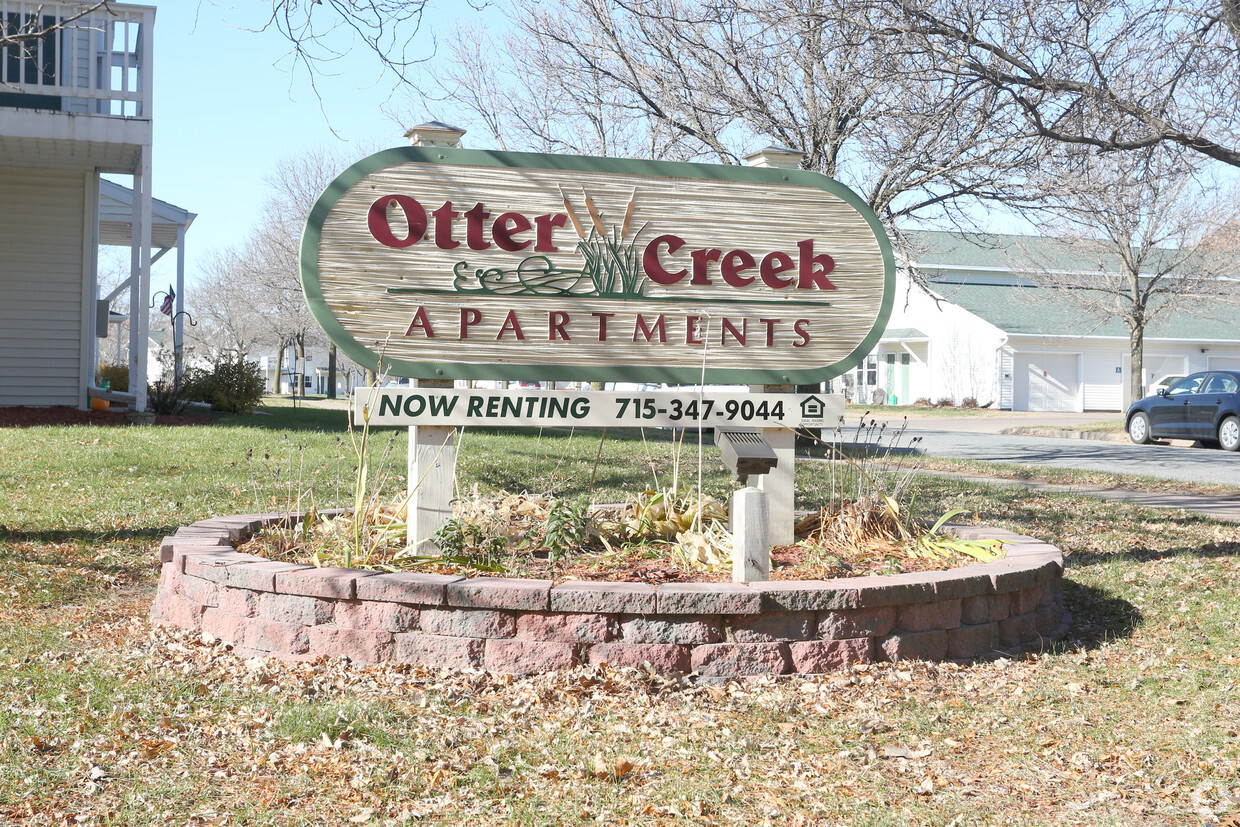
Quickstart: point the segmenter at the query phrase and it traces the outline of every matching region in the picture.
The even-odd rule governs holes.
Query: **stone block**
[[[927,577],[927,573],[914,572],[903,574],[865,577],[853,579],[856,592],[855,605],[842,608],[876,608],[890,606],[900,606],[914,603],[929,602],[935,599],[936,587],[933,578]]]
[[[373,629],[396,633],[408,632],[418,628],[419,614],[416,608],[403,604],[379,601],[337,601],[335,605],[334,624],[341,627],[361,629]]]
[[[158,557],[161,564],[171,562],[174,558],[174,550],[179,547],[186,550],[193,549],[201,550],[222,549],[231,549],[230,543],[219,538],[203,538],[199,539],[185,538],[178,538],[174,536],[167,536],[162,539],[159,550]]]
[[[179,593],[181,580],[183,573],[178,567],[169,562],[161,565],[159,582],[157,588],[159,592],[175,593]]]
[[[841,585],[838,581],[833,585],[827,581],[815,580],[801,581],[768,581],[749,583],[748,588],[759,594],[761,611],[816,611],[846,608],[852,605],[856,598],[855,590],[849,585]]]
[[[656,592],[652,586],[642,583],[625,583],[577,581],[564,583],[550,590],[550,611],[557,612],[618,613],[654,613],[656,609]]]
[[[299,626],[312,626],[330,622],[333,618],[333,602],[318,598],[276,593],[262,593],[257,602],[257,616],[267,620]]]
[[[789,644],[789,649],[794,671],[798,673],[820,673],[836,671],[856,663],[871,663],[874,658],[874,640],[868,637],[849,639],[796,641]]]
[[[456,670],[481,668],[484,645],[483,639],[456,637],[421,633],[395,634],[393,659],[397,662],[419,664],[432,668]]]
[[[621,616],[621,636],[624,643],[703,644],[717,643],[723,639],[721,623],[719,617],[683,616]]]
[[[356,597],[360,600],[389,602],[433,606],[446,606],[446,585],[462,581],[464,576],[401,572],[376,575],[359,579],[356,584]]]
[[[961,625],[974,625],[1000,621],[1006,619],[1011,613],[1011,600],[1009,594],[992,594],[963,599],[961,603]]]
[[[305,654],[309,648],[308,628],[302,625],[258,618],[247,619],[244,643],[246,647],[260,651],[293,654]]]
[[[896,630],[902,633],[953,629],[961,625],[961,600],[948,600],[929,603],[914,604],[902,607],[897,614]]]
[[[516,632],[515,616],[511,613],[484,609],[423,609],[420,613],[420,628],[426,633],[454,637],[483,638],[512,638]]]
[[[996,593],[1007,593],[1035,587],[1045,579],[1044,567],[1055,565],[1053,563],[1032,559],[1009,558],[991,563],[991,574]]]
[[[225,585],[257,591],[270,592],[275,591],[275,576],[280,573],[310,568],[298,564],[269,561],[263,561],[228,567],[223,570],[224,578],[220,582]]]
[[[377,663],[391,659],[393,652],[393,634],[385,631],[341,628],[333,626],[315,626],[308,629],[310,652],[316,656],[345,657],[356,663]]]
[[[691,650],[689,646],[674,644],[648,644],[601,643],[588,646],[585,659],[591,665],[607,664],[615,668],[636,667],[648,664],[655,673],[664,674],[690,671],[692,667]]]
[[[352,600],[356,598],[356,584],[359,579],[375,576],[373,572],[345,568],[326,567],[322,568],[308,568],[278,572],[275,577],[275,591],[287,594],[341,600]]]
[[[226,613],[243,617],[255,617],[258,613],[258,604],[260,595],[266,594],[245,589],[226,587],[219,587],[217,608]]]
[[[874,608],[845,610],[818,613],[817,637],[827,640],[850,640],[859,638],[880,637],[888,635],[894,626],[898,609],[892,606]]]
[[[207,607],[170,592],[158,592],[153,603],[151,615],[152,622],[162,625],[169,625],[188,630],[201,628],[202,617]]]
[[[762,593],[745,584],[729,583],[668,583],[659,585],[656,591],[657,602],[656,613],[663,615],[746,615],[759,613],[762,609]]]
[[[1038,634],[1044,638],[1051,638],[1060,632],[1060,627],[1063,617],[1062,609],[1052,603],[1038,608],[1035,614],[1035,624]]]
[[[262,527],[262,521],[255,518],[238,515],[239,516],[218,517],[196,522],[188,528],[193,529],[199,529],[211,531],[222,531],[227,532],[228,539],[232,542],[243,542],[249,539],[254,533]]]
[[[947,657],[954,659],[970,659],[988,655],[995,651],[998,643],[998,622],[992,622],[975,625],[960,626],[948,632],[948,644]]]
[[[547,613],[523,613],[516,618],[516,637],[525,640],[598,643],[612,641],[616,636],[616,621],[614,617],[602,614],[570,613],[551,612]]]
[[[986,566],[981,564],[940,571],[919,572],[919,580],[933,584],[935,600],[943,600],[960,599],[994,593],[993,581]]]
[[[719,643],[696,646],[692,649],[691,664],[693,671],[707,677],[724,677],[786,674],[793,669],[788,644],[782,643]]]
[[[879,640],[878,651],[880,658],[889,661],[921,660],[926,661],[941,661],[946,658],[949,644],[949,634],[945,631],[928,631],[892,635]]]
[[[552,584],[550,580],[528,580],[513,578],[497,578],[479,577],[447,584],[446,588],[448,605],[465,608],[486,608],[519,611],[548,611],[550,604],[550,593]]]
[[[244,645],[246,628],[251,619],[246,618],[222,612],[217,609],[206,609],[202,615],[201,631],[212,637],[237,646]]]
[[[1010,593],[1011,607],[1011,614],[1020,615],[1032,613],[1042,604],[1043,594],[1046,587],[1040,586],[1035,587]]]
[[[266,562],[264,558],[248,554],[242,554],[229,549],[216,550],[204,548],[184,548],[179,546],[174,548],[172,564],[180,566],[185,573],[215,582],[224,582],[227,577],[225,569],[245,564]]]
[[[219,587],[216,583],[191,575],[183,574],[180,579],[179,593],[191,601],[206,607],[217,607]]]
[[[1038,632],[1036,615],[1032,614],[1014,615],[998,623],[999,642],[1003,647],[1019,647],[1036,642],[1041,638]]]
[[[730,642],[749,643],[783,642],[808,639],[816,634],[815,612],[767,612],[759,614],[727,617],[725,624],[725,639]]]
[[[568,669],[578,664],[578,644],[565,642],[536,641],[509,639],[487,639],[484,646],[483,665],[486,670],[500,674],[529,675]]]

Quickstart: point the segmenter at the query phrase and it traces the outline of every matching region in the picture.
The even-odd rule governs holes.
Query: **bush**
[[[955,403],[953,398],[949,397],[942,397],[935,402],[935,407],[941,408],[954,407]]]
[[[149,409],[157,415],[178,415],[182,412],[188,401],[185,396],[184,389],[178,390],[173,380],[166,376],[148,385],[147,401]]]
[[[260,405],[265,385],[259,366],[241,360],[231,362],[220,362],[209,370],[200,370],[187,373],[183,383],[184,399],[208,403],[213,410],[235,413],[250,413]]]
[[[978,400],[974,397],[969,397],[963,398],[960,407],[964,409],[975,409],[979,408]]]
[[[930,399],[926,397],[922,397],[915,400],[913,404],[916,407],[931,407],[932,403]]]
[[[112,390],[126,391],[128,389],[129,377],[129,369],[128,365],[103,365],[98,370],[100,381],[108,381]]]

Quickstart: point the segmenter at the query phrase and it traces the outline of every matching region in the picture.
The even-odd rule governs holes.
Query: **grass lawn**
[[[924,476],[916,484],[918,509],[926,516],[966,507],[981,521],[1047,539],[1069,555],[1064,595],[1076,622],[1065,644],[1035,657],[977,665],[880,664],[817,678],[739,682],[718,686],[589,669],[525,679],[401,668],[243,661],[194,636],[151,628],[145,620],[156,578],[153,550],[161,536],[202,517],[344,500],[353,460],[342,412],[279,406],[266,415],[225,419],[210,427],[0,429],[0,824],[245,825],[361,824],[1184,825],[1227,822],[1240,810],[1240,606],[1237,526],[1069,495],[1037,493]],[[472,433],[464,437],[461,484],[581,493],[593,486],[600,500],[672,474],[671,442],[611,434],[599,453],[599,433]],[[404,433],[378,432],[376,472],[397,486],[404,467]],[[811,507],[828,497],[830,467],[807,463],[798,472],[799,506]],[[729,484],[710,450],[703,461],[704,485],[722,495]],[[680,473],[697,476],[697,450],[685,449]]]

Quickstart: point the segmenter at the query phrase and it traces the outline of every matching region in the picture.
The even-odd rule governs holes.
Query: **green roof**
[[[1113,247],[1105,242],[1082,238],[1057,238],[1008,234],[970,233],[928,231],[907,233],[911,247],[909,254],[919,269],[931,271],[938,267],[993,269],[1007,270],[1014,273],[1043,271],[1118,272],[1123,270],[1123,266]],[[1150,256],[1148,270],[1163,269],[1171,272],[1184,271],[1191,276],[1192,266],[1181,266],[1176,250],[1164,250],[1158,258]],[[1211,269],[1240,274],[1240,265],[1234,259]],[[1161,255],[1171,257],[1170,268],[1160,264]]]
[[[1010,334],[1068,336],[1128,337],[1127,328],[1119,318],[1112,317],[1102,321],[1090,318],[1081,306],[1062,291],[1047,288],[936,282],[930,286],[938,294]],[[1180,339],[1194,341],[1240,341],[1240,308],[1215,301],[1193,311],[1171,312],[1147,326],[1146,338]]]
[[[929,339],[928,335],[920,330],[915,328],[887,328],[884,332],[882,338],[888,340],[893,339],[898,340]]]

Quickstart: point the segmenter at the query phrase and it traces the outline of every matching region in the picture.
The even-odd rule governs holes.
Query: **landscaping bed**
[[[1000,529],[954,528],[963,539],[995,537],[1004,541],[1007,554],[1002,560],[948,570],[832,580],[765,581],[746,584],[596,582],[412,573],[314,567],[241,553],[233,548],[265,525],[294,521],[300,516],[261,515],[208,519],[183,528],[160,544],[161,578],[151,617],[155,622],[202,631],[248,654],[294,660],[343,655],[362,663],[390,661],[451,668],[480,668],[508,674],[534,674],[586,664],[645,665],[659,673],[693,672],[711,678],[821,672],[878,660],[969,660],[1045,649],[1063,625],[1062,554],[1053,546]]]

